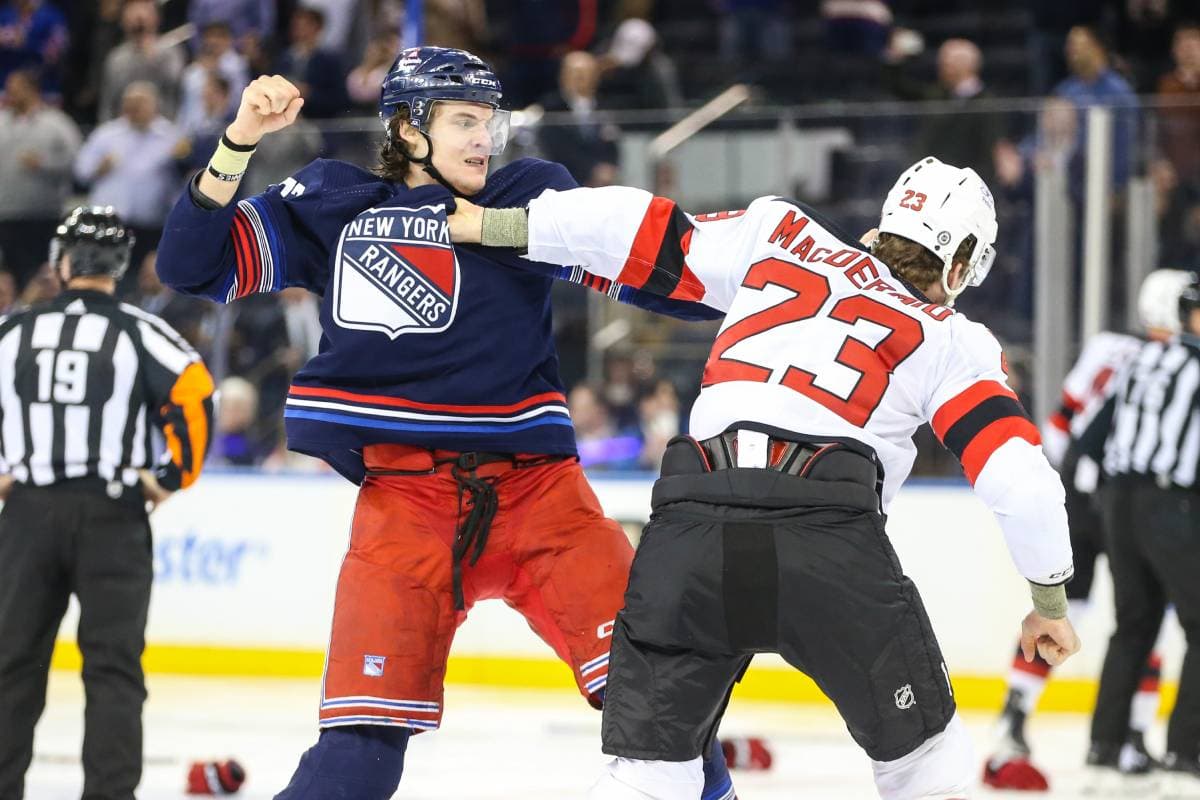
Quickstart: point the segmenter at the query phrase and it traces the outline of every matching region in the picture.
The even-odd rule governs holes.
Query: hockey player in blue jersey
[[[376,174],[339,161],[318,160],[259,195],[232,203],[249,159],[263,137],[294,122],[304,102],[294,86],[277,75],[252,81],[207,168],[194,179],[167,219],[157,262],[163,282],[183,292],[222,302],[297,285],[321,295],[321,352],[296,374],[284,412],[290,448],[322,458],[361,487],[348,551],[340,572],[319,713],[321,733],[279,798],[389,799],[400,782],[408,736],[440,726],[446,660],[454,632],[476,599],[500,598],[516,609],[571,668],[581,693],[596,707],[603,701],[612,620],[621,603],[633,551],[618,524],[605,518],[579,467],[551,332],[550,289],[554,277],[568,277],[624,301],[685,318],[711,318],[714,313],[681,297],[664,299],[575,270],[542,265],[537,275],[513,253],[451,246],[445,216],[458,195],[483,205],[518,206],[547,190],[575,185],[562,166],[526,158],[488,175],[489,159],[503,149],[509,126],[499,82],[486,63],[463,51],[426,47],[402,51],[384,82],[379,110],[387,135]],[[714,746],[704,798],[727,800],[735,795],[719,749]]]

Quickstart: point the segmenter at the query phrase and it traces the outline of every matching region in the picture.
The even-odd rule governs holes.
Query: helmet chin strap
[[[432,159],[433,143],[431,137],[424,131],[417,128],[418,132],[425,138],[427,145],[427,154],[423,157],[410,157],[410,160],[420,165],[424,171],[451,192],[455,197],[466,197],[464,194],[450,184],[433,164]]]

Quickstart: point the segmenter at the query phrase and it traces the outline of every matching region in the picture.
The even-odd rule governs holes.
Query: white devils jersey
[[[758,198],[744,211],[689,216],[669,201],[636,189],[612,187],[545,193],[529,205],[529,258],[542,262],[583,265],[588,271],[673,298],[698,301],[727,313],[705,368],[701,392],[692,410],[690,431],[701,440],[743,423],[757,423],[812,437],[849,437],[873,447],[885,467],[884,509],[909,473],[916,450],[911,438],[920,425],[929,421],[942,442],[955,453],[979,495],[998,516],[1019,570],[1029,579],[1044,584],[1062,583],[1072,572],[1061,482],[1040,451],[1040,435],[1007,385],[1001,347],[986,328],[928,300],[856,244],[838,236],[809,208],[777,197]]]
[[[1043,425],[1044,449],[1053,466],[1060,466],[1070,440],[1081,435],[1107,398],[1111,379],[1130,363],[1143,346],[1144,340],[1132,335],[1104,331],[1096,334],[1087,341],[1079,357],[1064,380],[1060,406]]]

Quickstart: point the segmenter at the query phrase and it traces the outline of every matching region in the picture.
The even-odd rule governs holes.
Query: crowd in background
[[[1200,27],[1180,0],[1032,0],[989,16],[968,0],[424,0],[423,42],[472,50],[493,62],[503,79],[507,106],[560,123],[531,126],[524,136],[527,150],[563,163],[582,185],[605,185],[621,181],[620,134],[611,112],[694,107],[736,80],[753,84],[760,104],[818,103],[850,99],[939,101],[966,112],[998,97],[1043,97],[1040,128],[990,113],[931,113],[918,117],[896,161],[933,153],[955,164],[975,167],[994,188],[1005,213],[996,276],[962,304],[1009,338],[1027,337],[1032,305],[1032,176],[1046,163],[1064,164],[1074,200],[1082,197],[1084,129],[1079,110],[1098,103],[1116,108],[1112,179],[1115,200],[1135,171],[1152,178],[1162,266],[1195,267],[1200,261]],[[281,409],[291,374],[318,348],[317,298],[297,289],[220,308],[174,294],[156,281],[155,250],[165,216],[188,176],[201,167],[235,112],[243,87],[257,74],[279,73],[298,85],[306,101],[301,121],[273,138],[252,160],[243,191],[255,193],[321,155],[371,164],[376,134],[351,122],[374,114],[381,80],[411,29],[402,0],[6,0],[0,4],[0,187],[0,311],[50,298],[59,288],[46,263],[47,246],[63,208],[79,200],[113,206],[134,228],[138,244],[120,294],[170,321],[224,376],[215,457],[233,465],[292,464],[282,451]],[[698,369],[662,371],[663,350],[630,341],[607,350],[599,376],[580,365],[590,342],[579,292],[563,287],[557,323],[583,461],[593,467],[654,469],[663,446],[685,419]],[[839,183],[854,184],[853,164],[837,163]],[[1151,132],[1139,108],[1158,102]]]

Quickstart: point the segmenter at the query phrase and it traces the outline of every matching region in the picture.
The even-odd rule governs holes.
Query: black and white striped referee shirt
[[[213,409],[213,380],[194,349],[162,320],[103,293],[89,290],[66,290],[51,302],[0,320],[0,441],[4,465],[18,483],[46,486],[70,479],[95,477],[111,484],[138,485],[138,469],[152,470],[164,488],[172,490],[190,485],[199,474],[209,443]],[[167,452],[153,453],[153,427],[161,429]]]
[[[1154,478],[1160,485],[1198,489],[1197,479],[1200,468],[1200,337],[1183,335],[1166,342],[1150,342],[1144,345],[1126,369],[1105,411],[1112,415],[1104,448],[1104,472],[1109,476],[1138,475]]]

